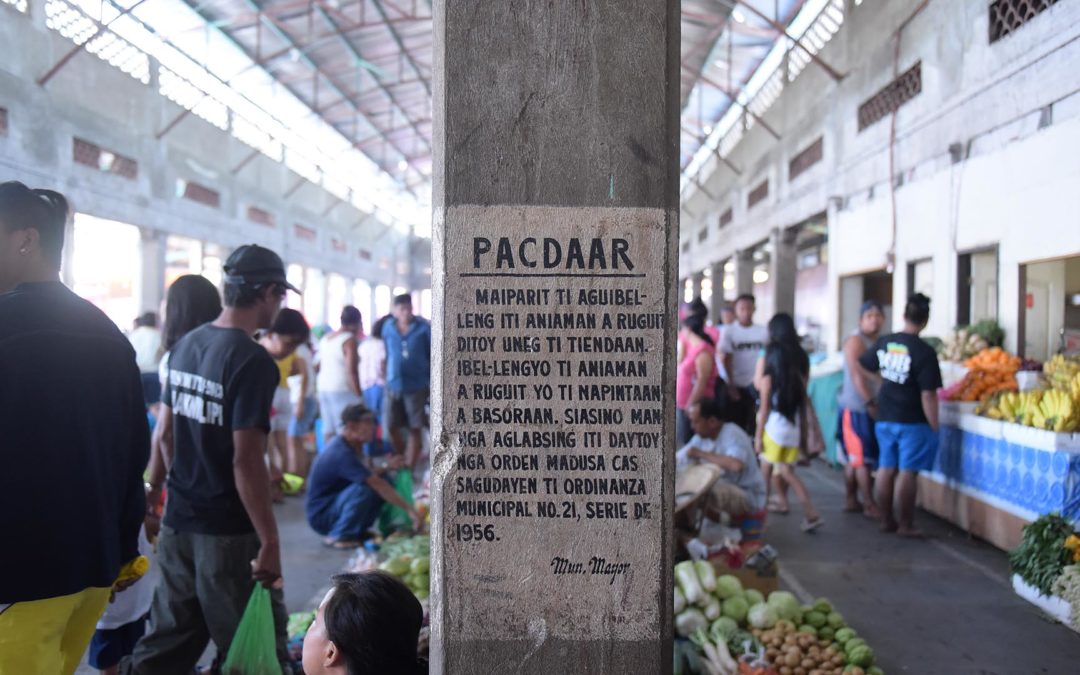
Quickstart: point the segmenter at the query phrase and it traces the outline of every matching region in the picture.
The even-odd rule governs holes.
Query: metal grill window
[[[209,188],[193,182],[187,181],[182,181],[182,198],[192,201],[214,208],[220,208],[221,197],[220,193]]]
[[[903,105],[921,93],[921,60],[907,71],[903,73],[858,107],[858,128],[860,132],[899,109]]]
[[[275,223],[273,214],[263,209],[253,206],[249,206],[247,210],[247,218],[252,222],[273,228]]]
[[[719,227],[722,228],[728,225],[732,222],[733,218],[733,212],[732,208],[729,208],[721,214],[719,221]]]
[[[6,108],[0,108],[0,136],[6,136],[8,132],[8,112]]]
[[[819,137],[812,144],[802,151],[791,160],[789,164],[789,181],[793,180],[811,167],[819,162],[823,159],[823,138]]]
[[[73,138],[73,160],[77,163],[97,170],[102,172],[120,176],[133,181],[138,176],[138,164],[136,160],[115,153],[104,149],[92,143],[78,138]]]
[[[989,5],[989,41],[993,43],[1007,36],[1021,27],[1036,16],[1058,2],[1058,0],[997,0]]]
[[[767,179],[763,181],[749,193],[748,197],[747,206],[748,209],[753,207],[768,197],[769,193],[769,183]]]

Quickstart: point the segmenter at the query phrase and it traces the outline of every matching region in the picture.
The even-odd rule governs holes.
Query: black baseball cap
[[[224,280],[228,283],[244,286],[261,286],[269,284],[279,284],[290,290],[299,294],[300,290],[288,282],[283,261],[273,250],[253,244],[240,246],[230,255],[223,267],[225,273]]]

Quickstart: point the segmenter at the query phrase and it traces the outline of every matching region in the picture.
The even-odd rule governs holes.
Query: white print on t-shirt
[[[891,342],[886,345],[886,349],[877,351],[881,376],[885,379],[903,385],[909,378],[912,360],[907,347],[900,343]]]
[[[171,407],[174,414],[191,419],[205,425],[224,426],[224,408],[222,402],[224,391],[221,384],[191,373],[170,369],[169,374],[169,385],[172,390]],[[219,400],[206,400],[212,397]],[[191,391],[178,391],[183,389]]]

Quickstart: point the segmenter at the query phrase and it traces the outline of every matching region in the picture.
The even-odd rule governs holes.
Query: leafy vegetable
[[[712,623],[709,630],[710,636],[714,642],[726,642],[739,632],[739,627],[737,622],[732,618],[725,616],[721,616]]]
[[[689,604],[698,604],[704,601],[705,592],[702,588],[693,561],[685,561],[675,565],[674,571],[676,581],[683,592],[686,600]]]
[[[723,575],[716,579],[716,592],[717,596],[724,600],[731,598],[741,593],[743,590],[742,584],[738,578],[732,575]]]
[[[740,624],[745,622],[749,610],[749,606],[745,599],[739,596],[726,599],[723,604],[723,615],[733,619]]]
[[[759,603],[752,606],[748,613],[748,622],[752,628],[766,629],[771,628],[776,624],[779,619],[779,615],[776,609],[764,603]]]
[[[785,591],[775,591],[768,596],[767,604],[774,607],[777,611],[781,619],[792,620],[801,612],[798,601],[792,593]]]
[[[678,585],[675,585],[674,590],[674,613],[677,614],[681,613],[686,607],[687,603],[684,595]]]
[[[690,608],[676,616],[676,632],[682,637],[689,637],[699,628],[708,626],[708,622],[702,612],[696,608]]]
[[[765,602],[765,597],[761,592],[755,589],[746,589],[744,592],[746,598],[751,607],[757,604]]]
[[[1061,574],[1055,581],[1053,585],[1053,592],[1071,605],[1071,625],[1075,630],[1080,631],[1080,565],[1071,565],[1064,568]]]
[[[704,608],[704,613],[707,619],[711,621],[720,617],[721,613],[721,608],[720,601],[715,596],[707,595],[708,600],[705,604]]]
[[[1021,544],[1008,555],[1012,571],[1044,595],[1051,596],[1053,583],[1071,560],[1071,553],[1064,546],[1066,540],[1072,533],[1072,527],[1059,514],[1049,514],[1041,517],[1032,523],[1024,527]]]
[[[714,568],[708,561],[694,561],[694,567],[701,585],[704,590],[710,593],[716,590],[717,581]]]

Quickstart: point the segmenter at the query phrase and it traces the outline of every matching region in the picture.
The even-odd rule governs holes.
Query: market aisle
[[[352,552],[335,550],[322,546],[320,537],[310,529],[306,523],[302,498],[287,498],[285,503],[274,507],[282,543],[283,575],[286,581],[285,590],[285,603],[290,613],[312,609],[329,587],[329,576],[342,571]],[[93,675],[99,672],[86,665],[84,661],[75,675]],[[210,647],[200,663],[207,664],[213,659],[214,649]]]
[[[812,470],[800,470],[827,524],[811,537],[799,531],[800,514],[794,500],[792,515],[771,517],[765,539],[780,551],[782,583],[804,600],[824,595],[874,649],[878,663],[886,673],[1014,675],[1075,673],[1080,662],[1080,637],[1064,626],[1053,624],[1011,590],[1005,554],[921,510],[916,523],[933,538],[920,542],[879,533],[876,524],[860,515],[843,514],[843,475],[819,463]]]

